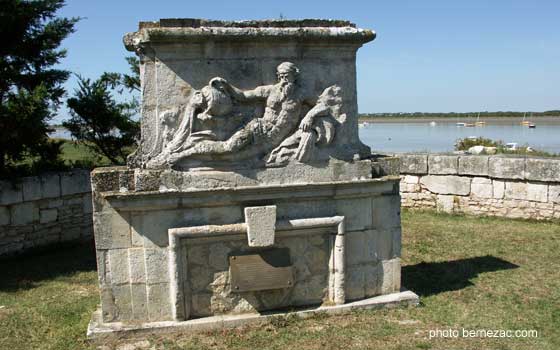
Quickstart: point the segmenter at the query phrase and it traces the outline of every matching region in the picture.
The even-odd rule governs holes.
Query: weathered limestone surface
[[[554,159],[504,157],[500,156],[448,155],[444,157],[439,156],[429,156],[430,165],[427,173],[422,169],[417,171],[407,170],[401,176],[400,190],[403,206],[413,208],[434,208],[446,212],[459,212],[477,215],[489,215],[516,218],[547,219],[560,219],[560,183],[557,177],[559,161]],[[457,175],[435,175],[441,173],[452,173],[453,158],[458,160]]]
[[[316,20],[227,22],[186,19],[172,19],[140,24],[139,30],[124,37],[126,47],[140,56],[142,107],[140,148],[129,160],[129,168],[95,169],[92,174],[94,228],[100,281],[102,322],[131,324],[186,320],[196,317],[250,313],[289,307],[342,303],[400,291],[401,233],[398,158],[373,155],[358,137],[355,50],[375,37],[372,31],[357,28],[349,22]],[[406,169],[428,168],[428,156],[407,159]],[[409,177],[410,185],[420,187],[419,178]],[[448,159],[457,174],[457,158]],[[273,283],[266,278],[279,275]]]
[[[39,176],[14,179],[14,183],[7,181],[0,181],[0,256],[18,254],[30,249],[63,242],[89,239],[93,236],[91,210],[91,186],[89,180],[89,172],[77,170],[72,172],[60,173],[50,173]],[[62,195],[60,180],[62,176],[66,179],[63,185],[67,187]]]

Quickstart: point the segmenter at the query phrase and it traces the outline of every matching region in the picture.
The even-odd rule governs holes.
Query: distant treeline
[[[396,113],[362,113],[358,116],[363,119],[372,118],[382,118],[386,117],[393,118],[462,118],[475,117],[480,113],[480,118],[497,117],[522,117],[525,115],[528,117],[532,116],[536,117],[543,116],[554,116],[560,117],[560,110],[549,110],[551,111],[537,112],[524,112],[504,111],[490,112],[486,111],[480,112],[467,112],[463,113],[449,112],[443,112],[427,113],[423,112],[403,113],[402,112]]]

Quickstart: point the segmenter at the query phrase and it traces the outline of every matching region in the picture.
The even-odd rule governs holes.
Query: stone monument
[[[195,19],[163,19],[157,22],[141,22],[138,31],[124,35],[125,47],[139,56],[142,92],[141,138],[138,150],[129,157],[128,167],[102,168],[93,171],[94,227],[102,305],[90,324],[89,333],[92,337],[121,332],[192,330],[218,328],[258,322],[290,310],[297,314],[320,311],[336,311],[418,301],[414,293],[400,290],[400,252],[401,238],[398,160],[372,155],[370,149],[359,141],[355,60],[357,48],[376,37],[373,31],[358,28],[350,22],[335,20],[284,20],[232,22]]]

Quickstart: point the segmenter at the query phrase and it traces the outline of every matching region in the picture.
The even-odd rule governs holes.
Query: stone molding
[[[169,239],[169,262],[171,314],[174,321],[183,321],[189,319],[188,302],[185,302],[185,296],[181,289],[182,282],[180,277],[185,273],[179,273],[181,252],[183,248],[179,241],[183,239],[200,239],[220,236],[221,240],[245,239],[248,229],[248,223],[240,223],[224,225],[209,225],[168,229]],[[330,242],[331,252],[329,263],[328,292],[329,300],[338,306],[345,303],[345,241],[344,237],[345,233],[344,216],[338,216],[330,217],[283,220],[278,221],[276,225],[276,233],[280,236],[292,233],[297,235],[316,234],[317,231],[311,229],[326,229],[325,233],[333,233],[331,228],[337,228],[335,233],[331,238]]]

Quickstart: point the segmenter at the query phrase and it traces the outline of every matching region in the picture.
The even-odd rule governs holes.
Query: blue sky
[[[138,21],[156,20],[160,18],[183,17],[233,20],[279,18],[330,18],[350,20],[360,27],[374,29],[378,35],[376,40],[363,46],[357,54],[359,112],[415,112],[501,110],[534,111],[560,109],[560,27],[558,20],[560,0],[487,0],[455,1],[451,0],[379,1],[305,1],[301,0],[265,1],[195,1],[67,0],[67,4],[58,14],[62,16],[78,16],[84,18],[77,24],[77,31],[62,43],[69,55],[62,62],[62,67],[87,77],[96,78],[104,71],[128,71],[124,57],[129,54],[122,45],[123,33],[136,30]],[[76,83],[74,77],[66,85],[70,92],[75,88]]]

